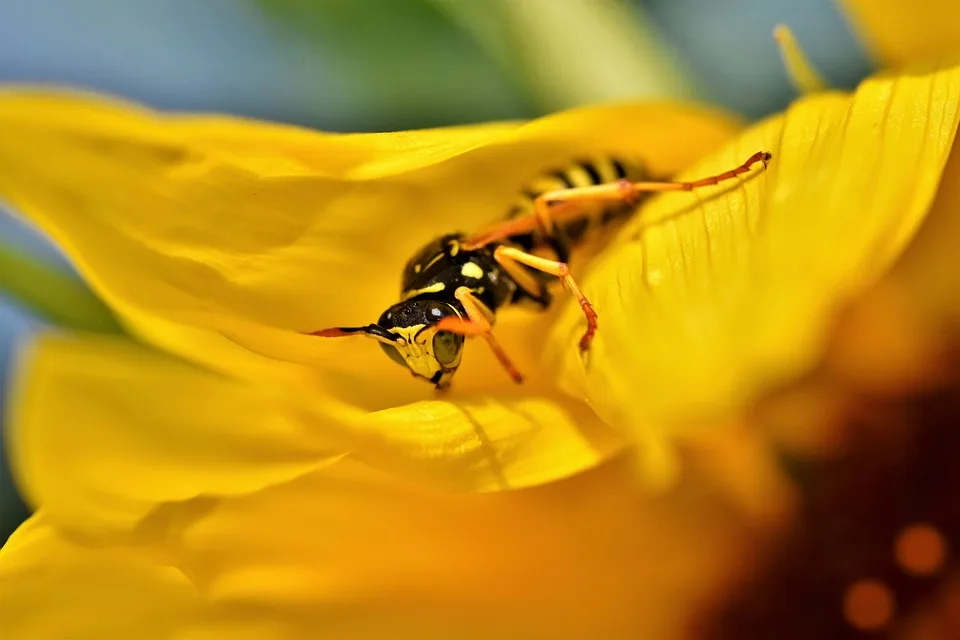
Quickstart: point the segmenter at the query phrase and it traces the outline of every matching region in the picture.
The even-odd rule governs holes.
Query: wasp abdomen
[[[623,179],[635,181],[644,179],[645,172],[640,164],[608,156],[577,160],[564,167],[546,172],[530,182],[521,190],[520,195],[508,212],[507,217],[511,218],[533,214],[535,201],[538,196],[551,191],[613,183]],[[577,244],[592,230],[609,223],[630,209],[621,206],[596,203],[583,208],[583,214],[560,225],[559,241],[568,244]],[[536,232],[510,237],[511,242],[529,251],[544,245],[546,241]]]

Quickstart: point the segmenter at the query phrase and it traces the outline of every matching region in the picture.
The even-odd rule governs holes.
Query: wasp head
[[[441,388],[447,387],[460,364],[464,343],[463,336],[436,328],[437,323],[447,317],[460,318],[460,312],[451,304],[433,300],[406,300],[390,307],[379,318],[377,325],[394,338],[390,344],[381,340],[381,346],[386,354],[397,363],[409,368],[414,376],[430,382]]]

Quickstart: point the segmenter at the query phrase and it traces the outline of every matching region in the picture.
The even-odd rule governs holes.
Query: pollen
[[[484,273],[482,268],[477,264],[473,262],[466,262],[461,269],[461,274],[465,277],[478,279],[483,277]]]

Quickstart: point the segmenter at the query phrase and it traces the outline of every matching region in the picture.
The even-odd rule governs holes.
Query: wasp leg
[[[579,346],[581,351],[588,350],[597,330],[597,314],[592,305],[584,295],[571,275],[567,264],[543,258],[526,253],[515,248],[501,245],[496,248],[494,255],[497,262],[509,272],[508,264],[512,263],[514,267],[518,267],[517,263],[522,264],[557,277],[561,280],[566,288],[575,296],[583,311],[587,322],[587,329],[580,341]]]
[[[536,301],[549,301],[549,294],[546,289],[546,283],[538,278],[532,273],[526,269],[517,261],[497,258],[495,253],[495,258],[500,266],[516,283],[521,289]]]
[[[455,292],[455,296],[467,313],[468,319],[445,317],[436,324],[437,329],[467,336],[482,336],[487,342],[495,356],[516,384],[522,383],[523,377],[513,364],[493,335],[491,322],[492,314],[486,306],[466,287],[459,287]]]
[[[339,327],[331,328],[309,333],[308,335],[319,337],[346,337],[354,335],[362,335],[386,344],[395,344],[399,337],[390,333],[378,325],[372,324],[361,327]]]
[[[738,167],[719,174],[692,181],[671,181],[631,182],[625,179],[618,182],[544,192],[534,200],[534,214],[509,220],[466,240],[462,245],[465,250],[473,250],[513,235],[528,233],[539,229],[546,235],[552,235],[554,223],[582,216],[581,204],[604,202],[634,204],[642,194],[652,192],[679,191],[690,191],[703,186],[715,185],[748,172],[755,164],[762,163],[765,168],[772,155],[762,151],[754,154]]]

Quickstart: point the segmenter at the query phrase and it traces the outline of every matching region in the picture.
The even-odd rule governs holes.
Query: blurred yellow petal
[[[857,31],[876,58],[885,65],[898,65],[915,59],[960,53],[960,5],[950,0],[923,0],[908,2],[897,0],[841,0],[841,4],[849,15]]]
[[[658,174],[676,171],[717,146],[733,132],[732,122],[714,112],[673,105],[608,106],[571,111],[527,123],[505,123],[389,134],[335,135],[229,118],[163,116],[126,104],[78,94],[12,90],[0,94],[0,127],[18,134],[0,139],[0,194],[54,237],[101,296],[146,340],[180,355],[232,373],[254,375],[266,371],[296,378],[304,372],[280,362],[298,358],[316,364],[333,361],[337,346],[293,333],[334,325],[369,322],[397,298],[400,269],[414,249],[435,235],[457,229],[470,230],[504,215],[520,185],[545,167],[590,152],[621,152],[645,159]]]
[[[879,277],[904,248],[931,206],[957,128],[960,93],[960,66],[933,70],[915,70],[902,75],[882,75],[868,80],[851,96],[834,93],[805,97],[783,114],[754,126],[724,149],[685,173],[687,177],[710,175],[735,166],[758,149],[774,153],[769,169],[733,184],[662,196],[645,205],[584,281],[584,289],[601,315],[598,337],[586,367],[575,350],[582,329],[582,313],[568,306],[554,332],[555,357],[561,359],[560,381],[575,393],[583,395],[608,423],[633,429],[641,438],[658,437],[664,428],[722,420],[724,412],[736,410],[754,393],[802,371],[817,358],[825,327],[837,305]]]
[[[477,495],[438,492],[399,482],[349,457],[301,478],[269,487],[249,496],[170,503],[142,526],[135,540],[121,541],[67,536],[39,516],[23,527],[0,553],[0,618],[14,638],[292,638],[551,638],[622,637],[683,638],[701,608],[725,582],[748,543],[744,519],[694,472],[667,496],[647,496],[631,481],[632,467],[621,458],[563,482],[524,491]]]
[[[56,638],[150,639],[167,640],[192,619],[197,601],[195,589],[181,571],[155,558],[132,549],[90,547],[57,531],[40,515],[36,515],[16,531],[0,550],[0,619],[4,637],[20,640],[46,640]]]
[[[95,337],[84,340],[50,336],[33,347],[24,359],[10,403],[8,430],[15,471],[30,501],[43,507],[56,522],[71,524],[75,528],[131,528],[158,504],[209,494],[243,494],[306,473],[342,453],[323,440],[324,434],[306,418],[292,390],[236,382],[119,338]]]
[[[945,170],[942,184],[927,220],[914,241],[904,254],[893,275],[896,284],[908,290],[912,302],[918,304],[920,314],[930,314],[934,323],[936,318],[943,318],[953,326],[960,326],[960,280],[955,274],[956,252],[960,242],[960,145],[955,145]],[[935,332],[942,327],[930,327]]]
[[[620,459],[572,479],[529,490],[480,496],[437,493],[402,484],[347,458],[308,477],[243,498],[224,500],[189,523],[177,522],[157,532],[174,547],[177,560],[207,600],[218,607],[272,611],[280,620],[299,621],[317,637],[356,638],[492,638],[681,637],[701,601],[717,587],[739,547],[742,524],[732,509],[694,477],[665,497],[645,496],[631,480],[631,466]]]

